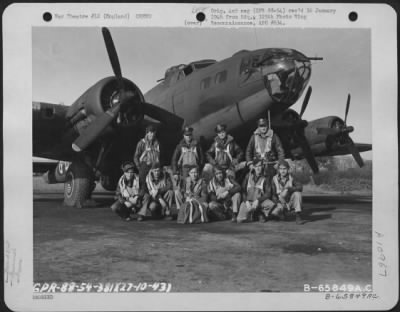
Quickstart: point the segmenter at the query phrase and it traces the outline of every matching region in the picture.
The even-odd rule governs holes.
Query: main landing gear
[[[79,208],[83,208],[85,204],[90,198],[93,191],[96,185],[94,179],[94,175],[90,167],[82,161],[73,161],[69,167],[66,174],[66,178],[64,186],[64,205]]]

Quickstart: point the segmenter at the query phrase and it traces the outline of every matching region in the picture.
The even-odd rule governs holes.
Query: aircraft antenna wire
[[[270,114],[270,110],[268,110],[268,126],[270,130],[271,128],[271,123]]]
[[[254,26],[254,32],[256,43],[256,48],[260,47],[259,46],[258,43],[257,28],[258,27]]]

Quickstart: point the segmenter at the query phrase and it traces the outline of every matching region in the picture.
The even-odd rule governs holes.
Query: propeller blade
[[[297,135],[297,138],[299,145],[301,148],[303,152],[304,156],[311,168],[314,173],[318,173],[319,171],[318,165],[312,152],[309,144],[306,138],[302,133],[301,135]]]
[[[144,103],[144,113],[148,116],[161,122],[170,127],[174,127],[181,129],[184,122],[184,119],[170,112],[152,104],[146,103]]]
[[[347,117],[350,105],[350,102],[351,96],[349,93],[348,96],[346,105],[345,116],[344,123],[346,126]]]
[[[359,152],[352,139],[347,134],[346,139],[346,141],[348,150],[352,155],[355,160],[359,166],[359,167],[363,167],[364,166],[364,162]]]
[[[107,51],[113,71],[118,80],[119,88],[121,91],[123,88],[123,84],[121,68],[115,46],[110,32],[108,28],[104,27],[103,26],[102,31],[102,32]]]
[[[310,85],[308,89],[302,105],[300,113],[300,118],[302,118],[302,116],[304,113],[309,101],[312,91],[312,87]]]

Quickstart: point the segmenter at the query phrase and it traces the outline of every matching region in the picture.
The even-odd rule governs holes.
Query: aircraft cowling
[[[305,134],[311,145],[316,145],[324,143],[329,145],[329,134],[319,132],[319,129],[333,129],[336,125],[341,126],[345,125],[342,119],[336,116],[328,116],[322,118],[311,121],[308,122],[308,126],[305,129]]]
[[[341,142],[342,138],[340,135],[340,131],[335,129],[337,129],[344,126],[344,121],[340,118],[336,116],[329,116],[311,121],[309,121],[307,126],[305,129],[305,135],[310,145],[312,151],[314,155],[318,155],[323,154],[327,152],[332,151],[344,144]],[[302,155],[301,149],[297,148],[292,150],[292,154],[297,155]],[[353,127],[346,127],[345,131],[349,132],[353,132]],[[322,128],[325,131],[321,131]]]
[[[293,125],[293,123],[301,120],[301,118],[300,116],[295,110],[291,109],[287,109],[284,113],[278,116],[278,118],[274,118],[272,121],[272,127],[278,127],[281,125]]]
[[[291,109],[287,109],[286,111],[272,119],[271,124],[272,128],[278,133],[285,146],[286,146],[290,149],[295,148],[298,144],[294,137],[294,132],[302,133],[303,129],[308,125],[307,121],[301,119],[300,115],[295,111]]]
[[[72,104],[67,112],[66,117],[70,125],[76,127],[78,131],[85,127],[98,116],[102,114],[114,105],[113,101],[116,101],[119,94],[118,80],[114,77],[108,77],[99,81],[87,90]],[[124,86],[125,91],[129,91],[134,94],[133,99],[128,102],[121,110],[122,117],[119,121],[118,118],[113,122],[114,126],[133,126],[142,120],[144,116],[144,97],[140,89],[130,80],[123,78]]]

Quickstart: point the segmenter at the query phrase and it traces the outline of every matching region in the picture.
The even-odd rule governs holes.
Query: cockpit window
[[[191,65],[187,65],[189,66],[186,66],[183,70],[186,76],[190,75],[193,71],[193,67]]]
[[[197,69],[201,69],[209,66],[215,63],[215,61],[211,62],[197,63],[195,63],[193,64],[196,70]]]
[[[240,70],[240,74],[247,74],[249,71],[251,67],[257,67],[261,57],[261,55],[255,55],[251,56],[247,56],[243,58],[241,63]]]

